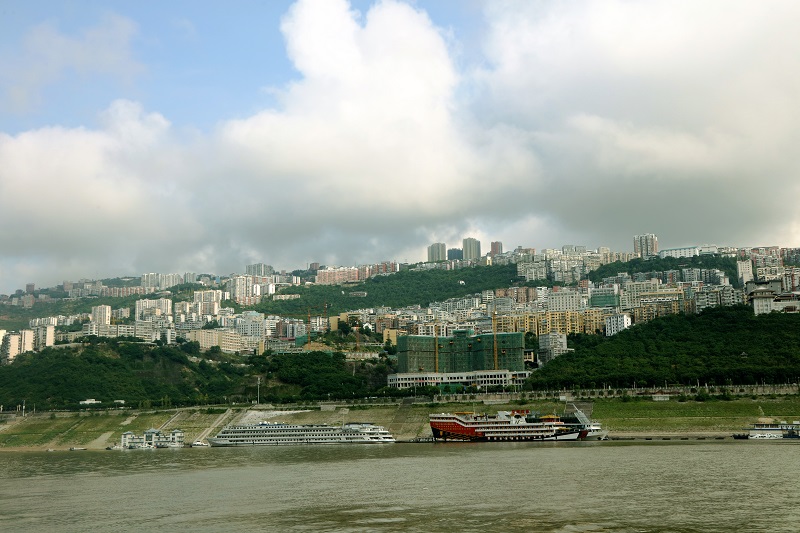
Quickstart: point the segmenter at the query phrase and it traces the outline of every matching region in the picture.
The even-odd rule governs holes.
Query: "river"
[[[453,443],[352,446],[214,448],[114,451],[0,452],[0,532],[214,531],[403,532],[457,531],[632,532],[796,531],[800,522],[800,459],[800,442],[769,442],[627,442],[612,441],[577,443]]]

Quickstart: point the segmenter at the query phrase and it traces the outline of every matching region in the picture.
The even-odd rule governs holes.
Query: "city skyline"
[[[36,289],[49,289],[59,286],[62,282],[91,282],[103,279],[118,278],[141,278],[142,285],[166,287],[180,283],[185,280],[177,281],[178,276],[188,275],[199,276],[200,274],[221,277],[250,275],[265,276],[272,274],[289,274],[295,270],[303,270],[307,267],[312,270],[320,268],[339,270],[344,269],[354,269],[368,265],[390,264],[397,265],[395,261],[390,260],[347,265],[331,264],[327,265],[316,262],[305,265],[296,265],[292,268],[276,268],[262,262],[240,266],[228,272],[201,272],[191,269],[186,269],[179,272],[117,272],[101,277],[76,276],[70,279],[55,276],[59,281],[49,285],[30,280],[21,287],[14,288],[0,294],[11,295],[16,293],[31,294]],[[655,234],[633,235],[634,244],[632,250],[616,250],[603,246],[589,248],[584,245],[566,244],[551,248],[538,248],[534,246],[519,246],[504,252],[507,254],[535,250],[537,254],[550,253],[553,249],[558,253],[570,254],[601,253],[608,252],[638,257],[637,242],[642,238],[649,238],[655,241],[655,247],[659,248],[657,242],[658,238]],[[704,244],[685,247],[661,247],[659,251],[651,256],[688,257],[705,253],[717,253],[717,248],[724,249],[727,255],[733,250],[752,251],[759,249],[791,249],[784,246],[776,245],[749,247],[751,246],[721,246]],[[486,257],[493,258],[495,254],[490,249],[475,257],[469,258],[464,257],[462,248],[447,248],[445,243],[433,243],[426,248],[427,258],[410,264],[445,261],[474,261]],[[467,242],[480,253],[480,241],[469,236],[461,240],[462,246]],[[171,278],[173,282],[165,283],[153,281],[162,278]],[[503,242],[492,241],[492,245],[498,247],[502,251]],[[449,257],[439,258],[443,248]],[[451,257],[454,252],[459,252],[455,257]]]
[[[311,0],[270,2],[263,5],[176,1],[161,5],[89,0],[78,5],[11,2],[3,7],[0,27],[0,293],[11,293],[31,282],[51,287],[66,279],[157,272],[233,272],[259,260],[285,270],[315,263],[347,265],[387,260],[423,262],[430,243],[459,243],[466,235],[486,243],[551,249],[575,242],[629,251],[632,236],[647,231],[658,235],[660,249],[703,244],[800,246],[800,212],[775,200],[800,194],[794,150],[800,44],[793,36],[800,6],[792,2],[749,2],[535,3]]]

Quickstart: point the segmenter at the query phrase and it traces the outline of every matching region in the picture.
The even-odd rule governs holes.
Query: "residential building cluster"
[[[566,245],[559,249],[518,248],[504,253],[502,243],[492,242],[491,251],[482,256],[478,239],[463,239],[460,259],[450,259],[444,243],[433,243],[428,249],[430,262],[417,265],[418,269],[437,268],[453,269],[492,264],[515,264],[519,276],[526,281],[547,281],[549,286],[511,286],[428,304],[397,309],[373,308],[352,310],[329,318],[321,308],[306,317],[270,316],[250,310],[239,313],[224,303],[230,300],[249,307],[268,297],[277,299],[298,297],[278,292],[281,288],[309,282],[261,263],[245,266],[245,274],[233,274],[225,278],[193,274],[142,274],[139,286],[105,287],[98,281],[65,282],[61,288],[67,297],[136,294],[149,297],[137,300],[133,307],[94,306],[91,313],[32,319],[27,329],[11,332],[0,331],[0,361],[10,362],[19,354],[85,336],[134,337],[150,342],[175,342],[179,338],[197,342],[204,351],[216,346],[228,353],[260,353],[265,350],[298,351],[311,334],[337,328],[340,321],[366,325],[400,348],[399,361],[407,361],[405,373],[476,372],[502,370],[480,364],[464,367],[441,366],[446,360],[444,348],[439,366],[414,360],[413,337],[421,337],[421,345],[434,345],[434,338],[461,339],[465,334],[476,348],[489,336],[530,333],[538,338],[537,349],[507,352],[514,360],[503,364],[504,371],[524,371],[523,360],[542,364],[567,351],[566,336],[572,333],[613,335],[636,324],[674,313],[699,313],[705,308],[747,303],[758,313],[776,311],[797,312],[800,295],[800,268],[784,265],[800,259],[800,250],[775,247],[725,248],[708,245],[658,250],[657,236],[649,234],[634,237],[634,252],[613,252],[605,247],[589,250],[584,246]],[[686,257],[713,253],[737,257],[737,289],[725,273],[716,269],[687,268],[631,274],[623,273],[592,283],[586,275],[604,264],[640,257]],[[391,261],[356,267],[326,267],[313,263],[317,284],[342,284],[397,272],[401,266]],[[191,301],[173,301],[168,291],[171,286],[194,282],[203,287],[194,291]],[[42,298],[30,283],[25,292],[0,301],[13,306]],[[55,331],[66,325],[75,330],[80,323],[80,331]],[[353,291],[351,296],[364,296],[363,291]]]
[[[479,240],[472,237],[463,238],[461,248],[453,248],[447,249],[446,243],[434,243],[429,246],[427,250],[427,263],[436,263],[444,261],[460,261],[477,262],[481,260],[483,256],[481,252],[481,244]],[[490,250],[486,255],[488,257],[494,257],[503,253],[503,246],[501,241],[496,241],[491,243]]]
[[[397,273],[400,269],[400,264],[392,261],[387,261],[381,263],[349,267],[335,267],[333,266],[321,268],[316,271],[315,283],[321,285],[336,285],[360,282],[375,276]]]

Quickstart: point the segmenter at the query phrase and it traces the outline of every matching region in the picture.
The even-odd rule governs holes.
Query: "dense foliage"
[[[48,348],[39,353],[20,354],[13,364],[0,367],[0,403],[7,407],[22,404],[23,400],[30,404],[37,404],[43,408],[77,408],[79,401],[94,398],[109,404],[116,400],[124,400],[128,406],[155,405],[181,405],[223,401],[227,395],[234,398],[243,396],[242,378],[245,370],[229,363],[211,364],[205,361],[194,363],[186,355],[197,347],[194,343],[186,343],[186,350],[173,346],[152,346],[137,342],[125,342],[101,339],[77,348]]]
[[[350,399],[381,394],[401,394],[397,391],[386,391],[386,377],[397,370],[387,358],[349,364],[342,353],[315,352],[274,355],[270,353],[248,357],[228,356],[217,349],[208,350],[198,361],[199,348],[196,342],[186,342],[176,346],[155,346],[144,343],[89,337],[83,346],[58,349],[48,348],[41,352],[20,355],[12,365],[0,366],[0,404],[6,409],[25,403],[44,409],[78,409],[80,401],[92,398],[103,402],[104,407],[116,406],[113,400],[124,400],[127,407],[158,407],[254,401],[259,393],[260,399],[272,402],[291,402],[304,400]]]
[[[386,386],[386,375],[395,371],[387,360],[374,364],[362,363],[347,365],[344,354],[336,352],[330,354],[322,352],[309,352],[298,354],[281,354],[270,357],[267,369],[282,384],[299,386],[298,394],[302,399],[359,398],[372,395]],[[269,388],[265,392],[265,398],[269,401],[281,401],[280,390]]]
[[[707,383],[716,385],[797,382],[800,377],[800,315],[774,313],[757,316],[746,306],[712,308],[699,315],[673,315],[635,326],[610,338],[580,335],[569,336],[568,345],[576,350],[558,357],[534,373],[528,384],[537,389],[575,387],[587,388],[602,387],[660,386],[664,383],[690,385]]]
[[[313,314],[321,314],[326,306],[330,315],[354,309],[385,306],[400,307],[419,304],[425,306],[431,302],[469,295],[486,290],[512,286],[518,281],[516,265],[474,267],[451,271],[439,270],[417,271],[403,271],[390,275],[375,277],[360,283],[332,286],[322,285],[286,288],[280,294],[299,294],[301,298],[293,300],[267,300],[256,306],[257,311],[286,316],[304,316],[310,309]],[[363,293],[367,296],[353,296],[352,293]]]
[[[631,274],[649,272],[661,272],[671,270],[680,270],[685,268],[718,269],[726,273],[732,285],[737,286],[738,282],[736,263],[736,259],[732,257],[724,257],[716,255],[704,255],[687,258],[676,258],[668,257],[664,258],[654,257],[646,260],[637,258],[627,262],[615,262],[604,265],[589,273],[588,278],[595,283],[600,282],[604,278],[617,276],[620,272]]]

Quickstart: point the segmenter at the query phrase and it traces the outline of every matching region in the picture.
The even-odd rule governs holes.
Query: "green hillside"
[[[354,309],[386,306],[391,307],[400,307],[418,304],[424,306],[432,302],[476,293],[487,290],[510,286],[518,282],[515,264],[496,266],[474,267],[451,271],[440,270],[418,271],[403,271],[390,275],[378,276],[359,283],[332,286],[318,285],[303,287],[292,287],[282,290],[280,294],[298,294],[301,298],[293,300],[267,300],[255,307],[260,312],[290,316],[304,316],[309,310],[320,315],[326,304],[330,315]],[[353,296],[352,293],[365,293],[367,296]]]
[[[36,405],[41,409],[78,409],[80,401],[92,398],[103,402],[103,407],[116,407],[113,400],[123,400],[128,407],[162,407],[254,401],[259,393],[262,400],[279,403],[302,400],[357,398],[375,394],[386,386],[386,375],[397,371],[387,359],[347,364],[342,353],[313,352],[297,354],[266,354],[255,356],[227,356],[213,349],[198,360],[198,343],[189,342],[176,346],[160,346],[109,339],[94,339],[91,343],[79,347],[49,348],[39,353],[22,354],[10,365],[0,366],[0,404],[7,408],[23,404]]]
[[[374,277],[363,282],[337,286],[315,285],[290,287],[282,290],[280,294],[299,294],[301,298],[293,300],[266,300],[253,308],[259,312],[294,317],[306,316],[309,311],[313,314],[322,315],[326,306],[329,314],[336,314],[354,309],[387,306],[400,307],[419,304],[424,306],[431,302],[477,293],[481,291],[511,286],[519,281],[515,265],[473,267],[452,271],[437,270],[423,271],[403,271],[390,275]],[[121,298],[89,298],[73,300],[62,300],[46,303],[38,302],[31,308],[27,309],[17,306],[0,306],[0,329],[13,330],[27,328],[30,319],[39,317],[76,314],[90,312],[93,306],[108,305],[115,309],[125,307],[133,308],[137,299],[154,298],[154,294]],[[191,291],[203,287],[195,284],[185,284],[171,288],[173,301],[191,300]],[[227,300],[224,305],[240,310],[244,309]],[[351,294],[365,292],[366,296],[355,296]]]
[[[274,403],[402,394],[385,388],[387,374],[397,371],[392,362],[384,357],[371,362],[347,363],[341,353],[266,354],[255,356],[226,356],[214,349],[199,360],[196,342],[173,346],[159,346],[97,338],[93,343],[74,348],[48,349],[39,354],[22,354],[14,364],[0,367],[0,405],[15,406],[25,401],[41,408],[79,408],[78,401],[93,397],[110,405],[113,400],[124,399],[128,406],[158,407],[253,401],[259,392],[262,400]],[[800,375],[800,315],[778,314],[756,316],[746,307],[711,309],[700,315],[669,316],[630,328],[611,338],[581,335],[570,336],[569,345],[576,351],[560,356],[533,374],[528,384],[533,389],[658,386],[662,383],[692,385],[697,383],[714,385],[798,382]],[[416,390],[419,396],[429,391]]]
[[[125,399],[126,405],[153,407],[253,401],[260,392],[261,399],[272,402],[351,398],[399,393],[385,389],[386,375],[397,370],[386,357],[363,363],[346,363],[339,349],[295,355],[226,356],[216,348],[201,356],[197,343],[185,342],[176,346],[159,346],[116,339],[95,339],[78,347],[50,348],[38,354],[23,354],[11,365],[0,366],[0,403],[8,408],[25,402],[45,408],[78,408],[78,401],[93,397],[106,403]],[[699,315],[675,315],[637,325],[613,337],[571,335],[568,346],[575,349],[534,372],[528,384],[531,389],[545,389],[646,386],[666,384],[743,384],[800,382],[800,315],[778,314],[755,316],[748,307],[710,309]],[[322,313],[326,304],[329,314],[365,307],[421,305],[519,283],[514,264],[449,271],[405,271],[352,285],[293,287],[284,292],[301,295],[296,300],[262,302],[257,308],[261,312],[295,316]],[[68,314],[110,300],[111,306],[132,305],[134,299],[95,299],[34,306],[33,311],[3,306],[2,313],[16,312],[15,320],[52,313]],[[712,257],[680,261],[655,260],[626,263],[626,272],[684,267],[728,269],[732,266]],[[592,277],[617,274],[620,265],[610,265]],[[181,297],[188,297],[194,286],[179,287]],[[336,331],[330,335],[345,338],[346,331]]]
[[[60,299],[48,301],[37,301],[30,309],[20,306],[0,305],[0,329],[5,329],[10,331],[28,328],[30,320],[34,318],[63,315],[68,316],[91,312],[92,307],[103,305],[108,305],[115,309],[127,307],[133,309],[137,300],[148,298],[150,299],[164,297],[154,293],[145,295],[134,295],[120,298],[110,297],[98,297],[71,299],[66,299],[66,293],[47,290],[37,291],[37,292],[51,295]],[[169,297],[175,302],[192,300],[194,290],[203,290],[205,286],[190,283],[171,287]],[[117,286],[116,278],[103,280],[104,286]]]
[[[746,306],[712,308],[699,315],[673,315],[635,326],[610,338],[580,335],[570,336],[567,344],[576,351],[560,356],[535,373],[530,382],[534,388],[593,388],[605,385],[613,387],[656,386],[664,383],[690,385],[706,383],[719,385],[798,382],[800,378],[800,315],[775,313],[757,316]]]
[[[724,271],[727,275],[731,284],[736,287],[738,283],[736,264],[736,259],[731,257],[724,257],[713,255],[705,255],[686,258],[665,257],[665,258],[654,257],[647,259],[636,258],[626,262],[616,262],[603,265],[588,274],[588,278],[595,283],[600,282],[603,278],[616,276],[620,273],[627,273],[632,275],[636,273],[660,272],[671,270],[680,270],[685,268],[716,269]]]
[[[226,362],[215,364],[204,361],[197,363],[190,361],[186,351],[173,346],[154,346],[136,342],[124,342],[108,339],[73,348],[48,348],[39,353],[20,354],[13,364],[0,367],[0,404],[11,406],[20,404],[24,401],[45,408],[77,408],[79,401],[94,398],[113,406],[113,400],[124,400],[128,406],[164,406],[203,403],[245,393],[242,381],[244,370]],[[197,351],[194,342],[185,345],[189,351]]]

